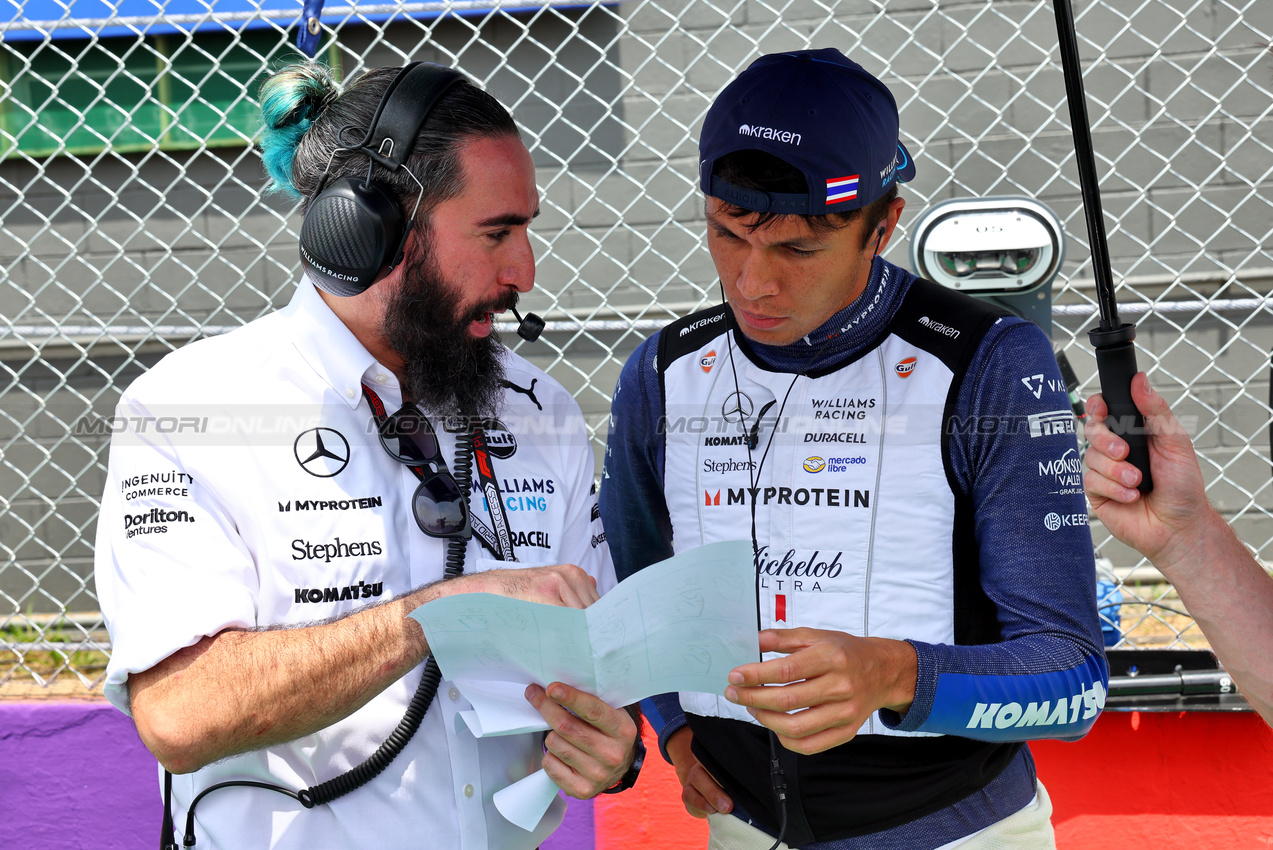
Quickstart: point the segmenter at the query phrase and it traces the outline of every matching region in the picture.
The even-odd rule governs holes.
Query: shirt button
[[[466,784],[463,790],[464,795],[471,798],[474,793],[474,786],[471,784]]]
[[[355,390],[352,388],[347,388],[345,392],[346,396],[351,399],[355,397]]]
[[[376,383],[383,384],[387,381],[387,376],[383,374],[377,374],[374,379]]]
[[[452,701],[455,701],[459,699],[460,695],[457,688],[451,687],[449,691],[449,696]]]

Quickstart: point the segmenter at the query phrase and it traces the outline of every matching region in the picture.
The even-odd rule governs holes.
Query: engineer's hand
[[[692,752],[691,746],[693,734],[687,725],[667,739],[666,748],[682,786],[682,801],[688,813],[697,818],[706,818],[710,814],[731,812],[733,806],[732,801]]]
[[[1141,472],[1125,460],[1129,445],[1106,426],[1107,407],[1099,393],[1091,398],[1087,406],[1089,416],[1084,432],[1090,444],[1085,460],[1089,468],[1083,483],[1096,515],[1112,534],[1156,563],[1180,560],[1185,554],[1172,551],[1186,547],[1197,537],[1191,532],[1212,513],[1206,498],[1204,481],[1192,443],[1162,397],[1150,388],[1145,373],[1137,373],[1131,383],[1131,398],[1143,415],[1149,436],[1149,456],[1154,488],[1147,496],[1135,489],[1141,480]]]
[[[626,710],[613,708],[597,697],[559,682],[549,683],[547,690],[533,683],[526,688],[526,697],[552,727],[546,739],[543,767],[551,779],[568,795],[581,799],[588,799],[618,783],[635,758],[636,723]]]
[[[467,593],[485,592],[532,602],[584,609],[599,599],[595,580],[582,569],[571,564],[531,568],[491,570],[465,574],[437,585],[440,596]]]
[[[803,755],[821,752],[851,740],[861,725],[880,707],[905,712],[914,698],[918,661],[914,650],[906,641],[856,637],[839,631],[798,628],[766,630],[759,633],[760,651],[784,653],[786,657],[743,665],[730,672],[725,698],[746,708],[758,722],[776,732],[783,747]]]

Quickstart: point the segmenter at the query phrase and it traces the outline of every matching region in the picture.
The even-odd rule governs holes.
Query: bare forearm
[[[429,650],[419,625],[405,615],[438,594],[431,586],[406,596],[330,623],[302,628],[259,631],[226,631],[173,654],[150,670],[129,677],[132,709],[142,739],[164,765],[177,773],[189,772],[225,757],[286,742],[323,729],[357,710],[420,662]]]
[[[1224,666],[1234,678],[1246,698],[1268,723],[1273,724],[1273,581],[1219,515],[1208,508],[1206,520],[1196,534],[1188,535],[1189,543],[1154,562],[1173,584]]]
[[[129,676],[132,712],[143,742],[169,770],[189,773],[220,758],[285,742],[316,732],[351,714],[424,659],[429,649],[420,627],[407,613],[434,599],[457,593],[485,592],[545,604],[583,609],[598,599],[595,581],[574,564],[523,569],[491,570],[433,583],[382,605],[321,626],[253,632],[228,630],[170,655],[149,670]]]

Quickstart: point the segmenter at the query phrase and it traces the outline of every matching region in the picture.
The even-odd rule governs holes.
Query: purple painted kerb
[[[162,806],[157,778],[157,762],[140,742],[132,721],[107,702],[0,702],[0,847],[33,849],[91,847],[95,850],[126,850],[157,845]]]

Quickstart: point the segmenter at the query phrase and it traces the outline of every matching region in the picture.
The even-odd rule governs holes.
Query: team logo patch
[[[807,472],[814,473],[822,472],[826,465],[824,458],[813,456],[805,459],[803,463],[803,467]]]
[[[935,321],[927,316],[923,316],[917,321],[920,325],[932,331],[940,334],[951,339],[957,339],[960,335],[960,330],[951,326]]]
[[[904,359],[895,365],[895,372],[903,379],[908,378],[913,372],[917,363],[917,358],[913,356]]]
[[[699,364],[704,373],[709,373],[715,364],[717,359],[717,352],[713,350],[702,357]]]
[[[1063,409],[1036,414],[1032,414],[1027,417],[1031,438],[1070,433],[1075,433],[1074,415],[1072,411]]]
[[[292,512],[294,503],[296,512],[315,511],[341,511],[382,507],[382,497],[378,496],[355,498],[340,500],[309,500],[301,499],[277,503],[279,512]]]
[[[720,501],[721,491],[718,489],[714,494],[709,491],[705,490],[705,506],[720,506]]]
[[[858,193],[859,174],[828,179],[826,185],[827,196],[825,201],[827,205],[855,199]]]
[[[754,411],[754,403],[749,396],[739,390],[728,396],[722,405],[722,416],[728,422],[742,422],[752,415]]]
[[[515,437],[502,422],[496,419],[485,420],[482,426],[486,439],[486,448],[491,456],[502,460],[511,458],[517,452],[517,441]]]
[[[1062,528],[1075,527],[1085,527],[1089,525],[1088,515],[1082,513],[1072,514],[1059,514],[1055,512],[1050,512],[1043,519],[1044,526],[1048,531],[1053,532]]]
[[[327,478],[335,476],[345,469],[350,459],[350,448],[347,439],[339,432],[331,428],[319,427],[302,432],[294,443],[294,454],[298,463],[304,471],[316,477]]]

